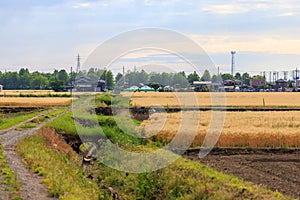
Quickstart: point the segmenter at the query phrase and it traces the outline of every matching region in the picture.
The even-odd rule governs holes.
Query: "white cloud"
[[[249,11],[249,8],[246,7],[241,5],[228,4],[225,4],[221,5],[211,5],[207,6],[202,9],[203,11],[212,13],[217,14],[235,14],[244,13]]]
[[[88,8],[101,7],[105,7],[109,6],[109,3],[105,1],[98,1],[94,2],[83,2],[74,4],[72,7],[77,9],[80,8]]]
[[[284,11],[283,14],[285,16],[293,16],[290,14],[292,14],[294,10],[299,8],[300,7],[299,2],[298,2],[294,0],[287,0],[283,1],[279,0],[255,0],[251,1],[247,0],[235,0],[230,3],[222,2],[224,3],[215,3],[202,7],[202,11],[208,12],[210,13],[222,15],[235,14],[245,13],[253,11],[272,11],[270,10],[277,11]]]
[[[291,38],[277,35],[263,34],[259,35],[255,34],[245,34],[243,35],[190,35],[190,37],[196,41],[203,49],[209,53],[224,53],[232,51],[230,50],[242,51],[246,51],[266,53],[281,54],[300,54],[300,39],[295,37]]]
[[[156,0],[144,0],[144,5],[147,6],[166,6],[175,5],[181,2],[180,0],[170,0],[166,1]]]
[[[84,3],[76,3],[74,6],[73,4],[73,8],[86,8],[91,7],[91,3],[86,2]]]
[[[277,16],[281,17],[289,17],[297,15],[293,12],[288,12],[286,13],[282,13]]]

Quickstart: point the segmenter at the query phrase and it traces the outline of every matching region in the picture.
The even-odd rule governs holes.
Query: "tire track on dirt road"
[[[68,112],[67,111],[59,115],[53,117],[43,122],[34,128],[21,130],[16,130],[16,128],[42,115],[42,113],[30,119],[24,121],[6,130],[0,132],[0,140],[3,147],[3,152],[8,162],[9,166],[17,175],[22,184],[22,187],[20,192],[23,199],[34,200],[51,200],[56,199],[49,196],[49,193],[45,186],[42,183],[43,178],[38,176],[30,171],[30,169],[23,163],[22,158],[17,155],[15,151],[15,146],[19,140],[27,136],[35,134],[39,129],[47,123],[52,121],[58,117]],[[2,196],[0,199],[2,200]]]

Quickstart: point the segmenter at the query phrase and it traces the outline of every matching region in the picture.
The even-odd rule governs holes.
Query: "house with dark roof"
[[[275,90],[278,91],[285,91],[285,90],[288,86],[288,81],[283,79],[279,79],[275,81]]]
[[[74,91],[81,92],[94,92],[96,88],[97,84],[98,83],[94,83],[91,79],[91,78],[87,76],[81,75],[82,76],[78,76],[75,78],[74,85],[74,89],[75,87]]]

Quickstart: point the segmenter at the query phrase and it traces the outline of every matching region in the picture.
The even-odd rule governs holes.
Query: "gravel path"
[[[36,127],[31,129],[19,130],[15,130],[15,128],[37,117],[32,118],[13,127],[6,130],[0,131],[0,140],[3,147],[3,154],[5,155],[8,162],[9,166],[13,171],[17,173],[18,179],[22,182],[21,195],[22,198],[27,200],[52,200],[57,198],[49,197],[49,193],[46,188],[42,183],[43,178],[38,176],[30,171],[27,166],[22,163],[22,158],[18,156],[15,152],[15,146],[19,140],[27,136],[34,134],[45,124],[53,120],[58,116],[50,119],[42,123]],[[0,196],[0,200],[6,200],[5,194]]]

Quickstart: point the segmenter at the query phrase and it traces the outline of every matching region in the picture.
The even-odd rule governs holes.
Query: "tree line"
[[[56,70],[52,73],[42,73],[37,71],[30,73],[28,69],[22,68],[17,72],[8,72],[2,73],[0,70],[0,84],[4,86],[6,90],[35,90],[48,89],[63,90],[63,89],[68,82],[69,80],[69,75],[64,69],[60,70]]]
[[[57,91],[64,91],[67,85],[71,86],[71,82],[74,83],[76,76],[84,75],[90,77],[91,81],[95,83],[100,79],[105,80],[107,88],[111,89],[115,86],[119,87],[124,86],[129,87],[134,85],[138,86],[142,83],[148,85],[157,85],[170,86],[176,88],[185,88],[193,84],[194,81],[209,81],[216,82],[229,79],[238,79],[249,85],[251,77],[248,73],[236,73],[235,76],[229,74],[211,75],[209,71],[205,70],[201,77],[196,71],[189,74],[187,74],[183,71],[176,73],[166,73],[168,72],[157,73],[153,72],[149,73],[143,70],[139,71],[127,71],[124,79],[123,74],[119,73],[115,76],[110,70],[95,68],[91,68],[87,71],[81,71],[78,73],[73,72],[68,74],[65,69],[55,70],[51,73],[42,73],[37,71],[31,72],[26,68],[22,68],[17,72],[8,72],[2,73],[0,70],[0,84],[3,85],[6,90],[40,90],[44,89],[46,90],[51,89]],[[262,78],[257,75],[252,78]]]
[[[44,90],[65,91],[67,85],[72,86],[71,82],[74,83],[76,76],[84,75],[90,77],[93,82],[97,82],[98,79],[106,80],[108,86],[114,86],[114,80],[112,72],[110,71],[100,69],[92,68],[87,72],[85,71],[81,71],[78,73],[73,72],[68,74],[64,69],[59,70],[55,70],[51,73],[42,73],[37,71],[31,72],[26,68],[22,68],[17,72],[8,72],[2,73],[0,70],[0,85],[3,85],[6,90]]]
[[[137,85],[141,83],[150,83],[148,84],[158,83],[164,86],[168,86],[184,88],[192,85],[194,81],[202,81],[221,82],[225,80],[232,79],[237,79],[242,81],[246,84],[250,85],[250,78],[265,78],[260,76],[256,76],[252,77],[247,73],[240,74],[239,72],[234,75],[228,74],[228,73],[216,75],[211,75],[209,71],[205,70],[201,76],[195,71],[189,74],[187,74],[183,71],[176,73],[168,73],[164,72],[160,73],[151,72],[153,73],[148,73],[143,70],[139,71],[128,71],[125,75],[125,80],[122,74],[118,73],[115,78],[115,83],[118,85],[122,85],[124,84],[128,86]]]

